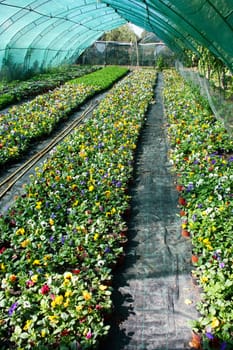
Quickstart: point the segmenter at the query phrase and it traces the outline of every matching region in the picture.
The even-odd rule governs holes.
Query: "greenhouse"
[[[1,0],[0,8],[0,350],[44,350],[48,349],[79,350],[233,350],[233,140],[233,0],[30,0]]]

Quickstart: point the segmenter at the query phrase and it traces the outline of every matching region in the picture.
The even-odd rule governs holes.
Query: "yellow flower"
[[[89,190],[90,192],[94,191],[95,187],[92,185],[89,186]]]
[[[56,315],[50,315],[52,316],[48,316],[48,320],[49,319],[51,323],[55,324],[58,323],[59,317]]]
[[[64,303],[64,307],[68,307],[70,302],[70,299],[68,297]]]
[[[53,308],[57,306],[58,305],[62,305],[64,299],[62,295],[57,295],[51,303],[51,305]]]
[[[65,297],[67,298],[73,295],[73,293],[69,288],[65,293]]]
[[[35,284],[38,280],[38,275],[33,275],[31,278],[31,279]]]
[[[83,291],[83,298],[87,301],[91,299],[91,294],[89,292],[85,291]]]
[[[69,279],[69,281],[72,277],[72,273],[70,272],[65,272],[64,275],[64,279]]]
[[[83,149],[79,152],[79,155],[81,158],[85,158],[87,154],[86,153],[84,149]]]
[[[203,243],[207,245],[210,244],[209,238],[205,238],[204,240],[203,238]]]
[[[213,318],[211,325],[212,328],[215,328],[219,326],[220,325],[220,321],[215,317],[216,318]]]
[[[200,280],[202,283],[206,283],[208,281],[208,277],[204,276],[200,278]]]
[[[113,209],[112,207],[111,212],[112,215],[116,213],[116,209],[114,207]]]
[[[108,189],[106,192],[105,190],[105,195],[108,199],[110,197],[111,193]]]
[[[23,235],[25,233],[25,229],[23,228],[19,228],[16,232],[17,235],[21,235],[19,234]]]
[[[32,320],[27,320],[25,326],[24,325],[23,330],[27,331],[32,323]]]
[[[105,285],[100,285],[99,288],[102,292],[103,291],[107,289],[107,286]]]
[[[27,239],[22,242],[21,243],[21,247],[25,248],[26,247],[30,244],[30,240],[28,239]]]
[[[52,227],[54,225],[54,221],[51,217],[49,220],[49,223]]]
[[[41,264],[40,260],[36,259],[33,261],[33,265],[40,265]]]
[[[43,339],[46,335],[46,331],[47,330],[43,329],[41,331],[41,336]]]
[[[95,233],[94,238],[95,242],[99,237],[99,234],[97,233]]]
[[[77,307],[76,305],[76,311],[78,311],[78,312],[82,310],[83,308],[83,306],[82,305],[78,305]]]
[[[50,260],[52,256],[49,254],[48,254],[44,256],[43,259],[45,261]]]
[[[41,209],[42,203],[43,202],[40,201],[36,202],[36,209],[39,209],[37,210]]]
[[[78,206],[79,202],[77,199],[73,204],[73,207]]]

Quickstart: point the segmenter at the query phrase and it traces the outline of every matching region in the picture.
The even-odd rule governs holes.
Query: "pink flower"
[[[49,293],[50,289],[48,285],[46,284],[42,286],[41,290],[41,294],[45,295]]]
[[[29,281],[26,281],[26,284],[28,288],[32,287],[36,284],[31,280],[27,280]]]
[[[90,339],[92,336],[92,334],[90,330],[89,330],[87,334],[86,335],[86,339]]]

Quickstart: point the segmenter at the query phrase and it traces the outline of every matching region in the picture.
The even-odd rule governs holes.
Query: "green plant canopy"
[[[10,0],[1,0],[0,5],[0,69],[7,67],[19,68],[24,71],[34,69],[73,63],[82,53],[107,31],[114,29],[128,22],[134,23],[148,31],[156,33],[172,50],[180,53],[187,49],[197,51],[198,45],[205,46],[218,57],[233,71],[233,0],[227,0],[136,0]]]

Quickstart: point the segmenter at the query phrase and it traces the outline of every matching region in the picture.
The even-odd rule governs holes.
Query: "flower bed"
[[[233,257],[232,235],[233,221],[232,217],[233,207],[233,141],[226,131],[222,122],[215,119],[210,112],[207,104],[197,92],[191,87],[174,71],[165,72],[165,105],[168,121],[168,134],[171,147],[169,156],[177,177],[177,188],[179,195],[179,204],[183,230],[191,237],[193,246],[193,254],[192,261],[195,266],[193,275],[201,288],[201,300],[197,307],[200,313],[200,318],[193,325],[195,332],[202,335],[202,346],[206,349],[232,349],[233,339]],[[201,348],[200,342],[196,342],[196,348]]]
[[[60,121],[65,118],[88,98],[100,91],[109,87],[115,81],[125,74],[129,70],[119,67],[109,67],[89,74],[85,77],[78,78],[62,86],[47,94],[39,95],[33,100],[19,106],[15,106],[9,109],[8,113],[0,115],[0,164],[4,164],[10,160],[17,158],[29,147],[31,141],[43,136],[50,134]],[[101,83],[97,82],[101,79]]]
[[[54,89],[67,81],[78,77],[82,75],[90,73],[94,71],[99,68],[96,66],[70,66],[65,68],[55,69],[55,68],[49,73],[39,74],[28,80],[24,81],[0,82],[0,109],[4,108],[18,101],[29,98],[33,96],[47,92],[50,90]]]
[[[112,271],[123,253],[121,241],[126,229],[124,217],[129,205],[129,197],[126,190],[133,168],[133,155],[146,110],[153,97],[153,86],[155,82],[155,71],[145,70],[138,70],[118,84],[100,104],[93,117],[80,127],[53,151],[50,158],[33,175],[29,184],[25,186],[23,195],[17,198],[8,212],[0,217],[1,240],[0,245],[0,270],[1,278],[0,303],[0,336],[2,349],[48,349],[52,348],[67,349],[94,349],[98,342],[108,331],[107,316],[111,311],[111,285]]]

